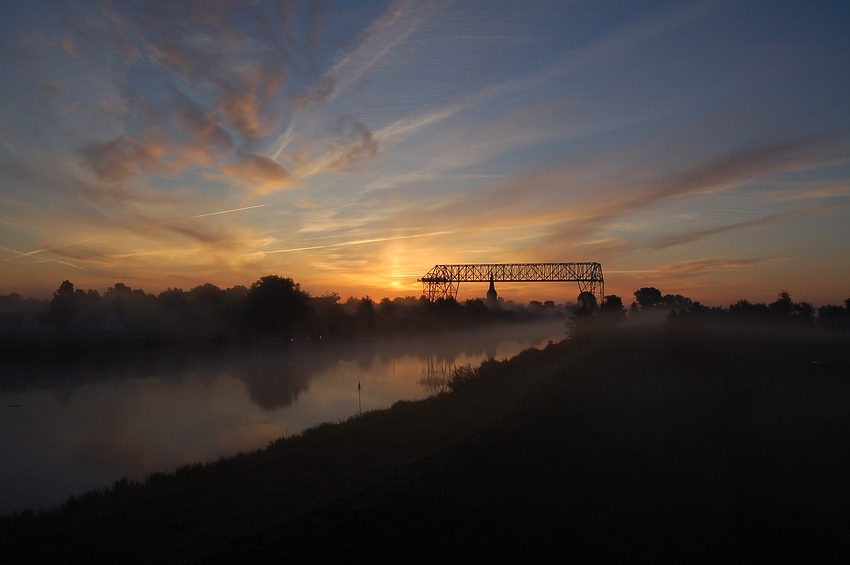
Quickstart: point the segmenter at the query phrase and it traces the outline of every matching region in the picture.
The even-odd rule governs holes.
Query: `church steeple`
[[[490,285],[486,295],[486,304],[491,307],[497,305],[497,293],[495,289],[493,276],[491,274],[490,281]]]

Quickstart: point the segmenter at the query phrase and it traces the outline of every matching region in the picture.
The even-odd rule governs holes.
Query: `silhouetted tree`
[[[664,306],[676,311],[684,310],[689,310],[693,307],[693,302],[690,298],[677,294],[665,294],[662,298],[661,302]]]
[[[439,298],[431,304],[431,313],[434,317],[453,325],[459,323],[463,316],[463,309],[456,299],[452,297],[446,298]]]
[[[18,309],[23,302],[23,297],[16,293],[12,293],[5,296],[0,296],[0,310],[14,310]]]
[[[467,299],[464,304],[464,309],[468,319],[480,321],[488,319],[490,316],[490,312],[485,303],[482,299]]]
[[[374,313],[375,305],[374,301],[370,296],[366,295],[358,301],[357,306],[357,316],[361,318],[366,318],[371,317]]]
[[[87,318],[101,310],[101,296],[97,290],[90,290],[74,289],[74,285],[66,279],[55,292],[49,307],[48,318],[59,331],[66,331],[70,329],[75,318],[81,311],[86,313]]]
[[[764,303],[759,303],[753,304],[746,300],[742,299],[729,306],[729,314],[734,319],[753,321],[761,319],[763,320],[768,318],[770,314],[770,308]]]
[[[625,318],[626,314],[622,300],[618,295],[608,295],[603,298],[600,310],[600,314],[606,319],[616,322],[620,322]]]
[[[396,307],[389,298],[383,298],[377,306],[376,309],[377,317],[382,331],[391,331],[394,325],[396,314]]]
[[[653,307],[662,303],[663,299],[661,291],[654,287],[643,287],[634,292],[635,300],[640,308],[648,308]]]
[[[246,323],[252,328],[259,332],[281,337],[292,337],[312,313],[309,294],[300,290],[300,285],[296,283],[290,278],[285,278],[275,275],[268,275],[253,283],[247,294],[247,314]]]
[[[209,283],[194,287],[187,293],[189,297],[198,303],[201,307],[212,310],[218,310],[224,302],[224,291],[216,285]]]
[[[359,300],[357,304],[356,315],[359,324],[362,331],[370,332],[374,329],[375,321],[375,304],[373,299],[367,295]]]
[[[782,289],[777,296],[777,300],[769,304],[770,311],[778,318],[787,318],[791,314],[793,307],[793,303],[788,292]]]
[[[777,294],[777,300],[767,306],[775,320],[783,322],[791,322],[803,324],[813,324],[815,309],[810,303],[804,302],[794,303],[787,291],[783,290]]]
[[[311,298],[311,303],[317,317],[322,318],[327,318],[331,319],[340,317],[344,315],[343,308],[340,302],[340,296],[335,292],[316,297]]]
[[[348,314],[344,305],[340,303],[340,297],[337,293],[333,292],[311,299],[311,305],[315,313],[312,323],[311,334],[318,337],[331,335],[346,336],[353,336],[356,332],[357,321],[353,313]]]
[[[188,307],[188,297],[186,292],[179,288],[173,288],[170,287],[166,290],[161,292],[157,297],[160,303],[166,311],[179,312],[185,312]]]
[[[108,287],[104,297],[108,308],[114,316],[117,322],[138,329],[156,329],[161,328],[162,320],[158,309],[161,305],[156,296],[146,293],[141,289],[133,289],[120,281],[112,287]]]
[[[391,318],[395,315],[396,308],[392,301],[388,298],[384,297],[380,302],[377,307],[378,315],[384,318]]]
[[[75,294],[74,284],[65,279],[54,293],[49,309],[49,319],[59,331],[67,331],[70,327],[71,322],[76,314],[78,306],[78,298]]]
[[[821,306],[818,310],[818,325],[825,328],[846,328],[850,327],[850,314],[848,314],[848,310],[841,306],[831,305]]]
[[[803,301],[802,302],[794,303],[792,310],[792,314],[796,319],[797,322],[809,325],[813,323],[815,318],[815,307],[810,303]]]

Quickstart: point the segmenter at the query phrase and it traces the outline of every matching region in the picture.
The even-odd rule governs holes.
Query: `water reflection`
[[[240,451],[256,449],[285,434],[297,433],[321,422],[342,420],[358,414],[358,382],[362,383],[362,410],[386,408],[401,399],[414,400],[444,391],[455,367],[493,357],[500,359],[564,336],[562,322],[420,336],[416,338],[336,343],[294,342],[285,349],[279,343],[239,350],[150,352],[130,363],[70,363],[57,368],[39,364],[12,374],[5,365],[0,388],[0,512],[59,503],[70,494],[101,487],[125,476],[136,477],[195,461],[205,461]]]
[[[429,393],[433,395],[448,391],[448,384],[456,368],[455,362],[433,356],[428,356],[427,361],[422,363],[422,377],[419,382]]]
[[[245,383],[250,400],[263,409],[270,411],[288,407],[296,401],[301,393],[308,390],[311,377],[317,372],[335,364],[336,360],[322,357],[319,351],[307,350],[254,356],[234,363],[229,373]]]

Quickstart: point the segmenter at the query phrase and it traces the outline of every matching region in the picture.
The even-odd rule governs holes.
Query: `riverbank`
[[[150,477],[145,484],[116,484],[110,491],[74,498],[60,511],[0,520],[4,562],[225,562],[351,560],[435,561],[439,560],[508,561],[558,555],[578,561],[832,561],[850,556],[850,490],[846,478],[850,465],[849,373],[846,336],[809,332],[754,332],[732,328],[672,327],[644,326],[582,335],[539,351],[530,350],[509,361],[483,365],[480,377],[454,392],[417,402],[405,402],[338,424],[327,424],[275,442],[265,450]]]

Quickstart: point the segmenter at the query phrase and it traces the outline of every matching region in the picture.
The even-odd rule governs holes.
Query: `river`
[[[141,480],[150,472],[169,471],[188,462],[208,462],[219,457],[260,448],[282,435],[295,434],[320,423],[341,421],[365,411],[389,407],[398,400],[418,400],[444,390],[446,381],[456,365],[476,364],[487,358],[506,359],[529,347],[537,347],[565,338],[564,320],[542,323],[509,325],[401,339],[332,343],[296,342],[286,351],[247,352],[189,363],[161,364],[147,373],[125,367],[100,368],[80,378],[78,370],[71,386],[53,378],[51,387],[0,392],[0,513],[60,505],[68,496],[107,486],[124,477]]]

